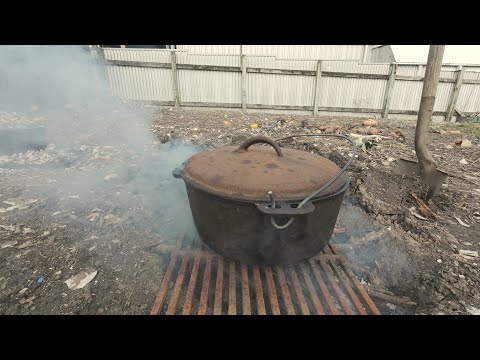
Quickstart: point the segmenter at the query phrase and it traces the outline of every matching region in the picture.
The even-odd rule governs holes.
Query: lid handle
[[[277,143],[271,139],[264,136],[255,136],[245,141],[235,152],[246,152],[249,147],[254,144],[261,143],[265,143],[270,145],[276,150],[277,154],[279,157],[283,157],[283,153],[282,153],[281,149]]]

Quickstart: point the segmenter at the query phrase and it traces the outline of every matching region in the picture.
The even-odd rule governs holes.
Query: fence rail
[[[154,56],[151,50],[145,58],[126,49],[105,49],[103,56],[107,65],[108,78],[114,92],[120,97],[156,103],[160,105],[194,107],[234,108],[264,110],[285,110],[332,113],[379,114],[386,119],[392,114],[410,116],[418,115],[424,70],[424,66],[419,64],[416,72],[404,69],[401,64],[362,64],[329,60],[307,61],[288,61],[267,57],[239,55],[237,61],[233,55],[202,55],[158,49],[159,54]],[[465,114],[476,113],[480,107],[480,74],[459,68],[454,71],[442,70],[433,116],[443,116],[448,122],[455,114],[455,109],[459,109]]]

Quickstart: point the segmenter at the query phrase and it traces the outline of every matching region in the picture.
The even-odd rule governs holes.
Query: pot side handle
[[[180,167],[176,168],[172,171],[172,174],[174,178],[181,179],[182,177],[182,171],[184,170],[186,163],[187,162],[183,162]]]
[[[315,207],[311,201],[305,203],[302,207],[298,207],[299,203],[296,207],[291,206],[294,204],[283,202],[276,202],[274,208],[271,204],[261,203],[257,203],[255,204],[259,211],[265,215],[278,216],[298,216],[305,215],[309,214],[315,210]]]

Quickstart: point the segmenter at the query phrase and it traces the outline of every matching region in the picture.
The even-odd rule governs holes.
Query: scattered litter
[[[72,198],[78,199],[79,197],[79,195],[70,195],[67,197]]]
[[[40,236],[43,237],[50,235],[50,232],[48,231],[44,231],[44,233]]]
[[[429,220],[429,219],[420,215],[416,212],[415,211],[415,207],[411,207],[409,210],[411,214],[417,218],[421,219],[422,220]]]
[[[59,270],[55,272],[55,275],[59,275],[63,272],[60,270]]]
[[[397,308],[396,305],[390,303],[386,303],[386,306],[391,310],[395,310]]]
[[[2,249],[5,248],[14,247],[18,242],[15,240],[11,240],[13,241],[7,241],[0,244],[0,248]]]
[[[387,160],[388,162],[392,162],[396,160],[392,157],[388,157]]]
[[[470,225],[469,225],[464,222],[458,217],[455,215],[453,215],[455,219],[459,222],[459,224],[465,227],[470,227]]]
[[[104,177],[104,180],[107,181],[108,181],[117,177],[118,177],[118,175],[114,173],[110,174],[109,174]]]
[[[250,127],[251,129],[255,129],[258,128],[258,124],[251,124]]]
[[[28,306],[31,306],[33,302],[33,301],[36,297],[37,296],[33,296],[25,300],[24,299],[20,300],[19,304],[23,304],[27,303]]]
[[[42,283],[44,282],[44,277],[39,277],[36,282],[41,284]]]
[[[24,235],[35,232],[30,228],[26,227],[25,227],[22,232]]]
[[[94,213],[90,215],[86,218],[91,222],[94,222],[98,220],[100,216],[98,213]]]
[[[67,280],[65,282],[70,290],[74,290],[83,288],[86,285],[95,278],[97,271],[98,270],[90,269],[89,270],[83,271],[73,276]]]
[[[437,263],[442,263],[442,260],[441,259],[437,259]]]
[[[461,147],[463,148],[467,148],[472,147],[472,142],[470,140],[464,139],[461,143]]]
[[[466,305],[465,307],[468,313],[472,315],[480,315],[480,309],[474,308],[476,307]]]
[[[459,250],[459,254],[463,256],[464,258],[469,259],[474,259],[478,257],[478,251],[466,250]]]
[[[106,216],[105,215],[104,220],[106,220],[105,224],[108,225],[118,223],[122,220],[120,218],[112,214],[110,214]]]
[[[20,293],[18,294],[22,295],[29,289],[27,288],[24,288],[18,292]]]
[[[55,216],[61,213],[61,211],[57,211],[52,214],[54,216]]]
[[[459,162],[464,165],[467,165],[468,163],[464,158],[459,161]]]
[[[37,243],[32,243],[31,241],[27,241],[27,242],[21,245],[17,246],[17,249],[22,249],[37,245]]]
[[[463,242],[464,245],[468,246],[472,246],[472,243],[468,242]]]
[[[226,125],[230,125],[232,123],[229,121],[224,121],[225,126]]]
[[[27,199],[29,200],[21,201],[16,203],[11,201],[4,201],[2,202],[8,205],[13,205],[7,208],[0,208],[0,213],[4,213],[8,211],[11,211],[17,209],[22,210],[28,208],[28,206],[38,201],[36,200],[38,199]]]
[[[6,225],[0,225],[0,229],[3,229],[9,231],[15,231],[15,227],[12,225],[4,226]]]

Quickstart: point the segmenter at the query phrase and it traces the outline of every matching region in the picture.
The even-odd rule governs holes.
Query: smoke
[[[36,187],[35,192],[59,208],[51,208],[52,212],[72,213],[85,220],[97,211],[100,217],[112,214],[124,221],[130,216],[131,224],[136,223],[135,227],[173,236],[184,226],[193,234],[193,224],[183,181],[172,178],[172,170],[201,149],[197,146],[175,142],[160,145],[149,129],[155,112],[153,108],[134,108],[113,96],[106,78],[107,66],[95,60],[89,48],[84,46],[1,46],[0,51],[0,115],[15,114],[11,122],[0,122],[0,133],[4,127],[45,127],[48,146],[42,154],[50,160],[42,166],[32,166],[36,159],[34,152],[12,156],[16,161],[20,156],[26,165],[22,169],[22,178],[46,185]],[[64,216],[63,221],[70,219]]]

